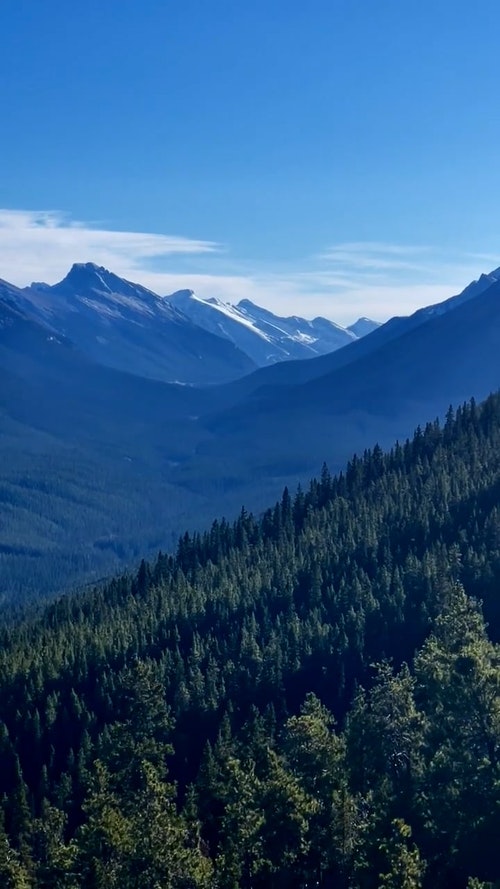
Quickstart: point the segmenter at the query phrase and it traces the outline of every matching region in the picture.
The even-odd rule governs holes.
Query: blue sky
[[[19,284],[62,278],[72,261],[97,261],[164,294],[182,286],[235,301],[246,296],[282,313],[323,314],[343,323],[363,314],[381,319],[451,295],[480,273],[500,265],[500,243],[497,207],[500,195],[500,118],[498,114],[500,7],[498,0],[310,0],[252,0],[176,0],[1,0],[0,21],[3,38],[0,56],[2,175],[0,179],[0,276]]]

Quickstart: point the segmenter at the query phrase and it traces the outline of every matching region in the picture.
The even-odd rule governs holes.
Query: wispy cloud
[[[90,260],[119,272],[124,268],[140,271],[150,260],[182,255],[211,254],[221,250],[221,246],[211,241],[189,239],[178,236],[149,233],[111,230],[74,220],[57,211],[33,211],[0,209],[0,275],[15,284],[26,284],[32,279],[45,278],[51,283],[64,276],[72,262]]]
[[[500,261],[500,254],[470,252],[465,255],[469,258],[481,262],[486,262],[488,265],[488,267],[497,268]]]
[[[138,281],[163,296],[183,287],[193,289],[202,297],[218,297],[231,303],[247,298],[283,315],[300,314],[310,318],[320,314],[346,325],[363,314],[382,321],[395,314],[407,314],[424,305],[439,301],[459,292],[470,280],[500,264],[500,255],[467,253],[457,254],[426,245],[410,245],[372,241],[344,242],[332,245],[313,257],[302,257],[287,265],[266,264],[233,259],[230,253],[214,241],[150,233],[109,230],[102,226],[74,220],[56,211],[0,210],[0,276],[22,287],[34,279],[53,283],[64,276],[73,262],[94,261],[131,280]]]
[[[363,313],[382,320],[396,314],[407,314],[422,306],[438,302],[461,291],[470,281],[499,264],[500,255],[488,254],[464,253],[422,244],[412,245],[371,241],[363,242],[341,242],[331,246],[317,256],[317,267],[311,274],[311,287],[315,283],[324,291],[329,288],[336,301],[346,306],[355,314]]]
[[[379,242],[347,242],[332,246],[318,256],[318,259],[350,271],[356,270],[393,271],[401,270],[408,271],[419,271],[432,255],[433,250],[430,246],[390,244]]]

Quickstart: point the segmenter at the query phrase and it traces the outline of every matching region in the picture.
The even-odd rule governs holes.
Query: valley
[[[133,373],[100,362],[86,343],[102,329],[101,313],[80,330],[80,342],[73,342],[67,325],[69,284],[58,285],[50,298],[36,285],[45,302],[26,306],[26,292],[4,284],[1,292],[0,365],[2,375],[0,436],[4,459],[0,499],[3,506],[0,546],[3,602],[25,599],[98,579],[159,550],[170,551],[186,528],[203,530],[217,516],[235,517],[243,506],[257,514],[287,485],[292,491],[309,480],[326,461],[332,472],[340,471],[354,452],[361,453],[376,441],[384,448],[408,437],[416,426],[473,397],[480,399],[498,387],[497,353],[500,339],[499,282],[492,272],[455,298],[405,318],[395,318],[344,347],[312,359],[274,363],[223,385],[200,386],[171,384],[142,375],[142,356]],[[104,302],[118,300],[111,289],[122,290],[120,312],[145,304],[145,313],[157,297],[108,273],[108,290],[101,295]],[[95,297],[96,268],[75,265],[79,305]],[[127,336],[137,336],[141,356],[147,351],[152,362],[159,341],[147,326],[137,333],[128,319]],[[123,349],[123,317],[106,318],[108,340],[116,336],[117,349]],[[217,359],[234,375],[233,352],[227,357],[225,340]],[[55,313],[61,293],[64,299],[60,317]],[[134,368],[134,343],[128,361],[130,371]],[[86,297],[80,275],[91,285]],[[167,340],[161,347],[169,354]]]

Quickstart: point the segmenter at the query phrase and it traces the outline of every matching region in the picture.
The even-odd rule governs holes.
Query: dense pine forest
[[[182,536],[175,555],[159,554],[155,562],[96,589],[56,601],[33,615],[7,615],[0,630],[0,886],[12,889],[302,889],[319,886],[340,889],[500,886],[500,607],[500,395],[478,406],[472,401],[385,453],[377,446],[350,461],[344,473],[332,478],[326,467],[306,491],[288,492],[258,520],[243,510],[236,522],[215,521],[208,533]]]

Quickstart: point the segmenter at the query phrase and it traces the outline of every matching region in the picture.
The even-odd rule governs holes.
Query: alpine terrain
[[[20,290],[4,283],[0,292],[0,372],[2,376],[0,429],[3,463],[0,496],[3,512],[0,539],[1,594],[4,602],[23,599],[101,577],[160,549],[170,549],[183,529],[206,527],[215,515],[236,516],[242,506],[258,512],[284,487],[305,483],[325,461],[334,472],[376,440],[383,447],[405,438],[428,417],[444,416],[450,404],[483,397],[500,386],[497,355],[500,339],[500,283],[497,271],[482,277],[458,296],[406,318],[396,318],[334,352],[311,359],[274,363],[223,385],[196,387],[153,380],[155,350],[143,346],[158,321],[167,341],[167,331],[180,330],[176,351],[190,331],[201,335],[211,361],[182,357],[182,368],[221,367],[228,358],[223,376],[235,375],[234,359],[248,363],[251,359],[228,340],[196,326],[174,306],[167,305],[164,318],[161,299],[91,267],[74,266],[66,284]],[[98,329],[111,340],[117,326],[116,349],[110,353],[93,336]],[[94,295],[80,296],[80,276],[95,283]],[[148,356],[147,376],[131,371]],[[166,357],[175,380],[181,375],[173,366],[175,350]],[[145,328],[137,322],[137,304],[144,308]],[[130,372],[106,365],[126,361]],[[129,354],[124,343],[134,335]]]

